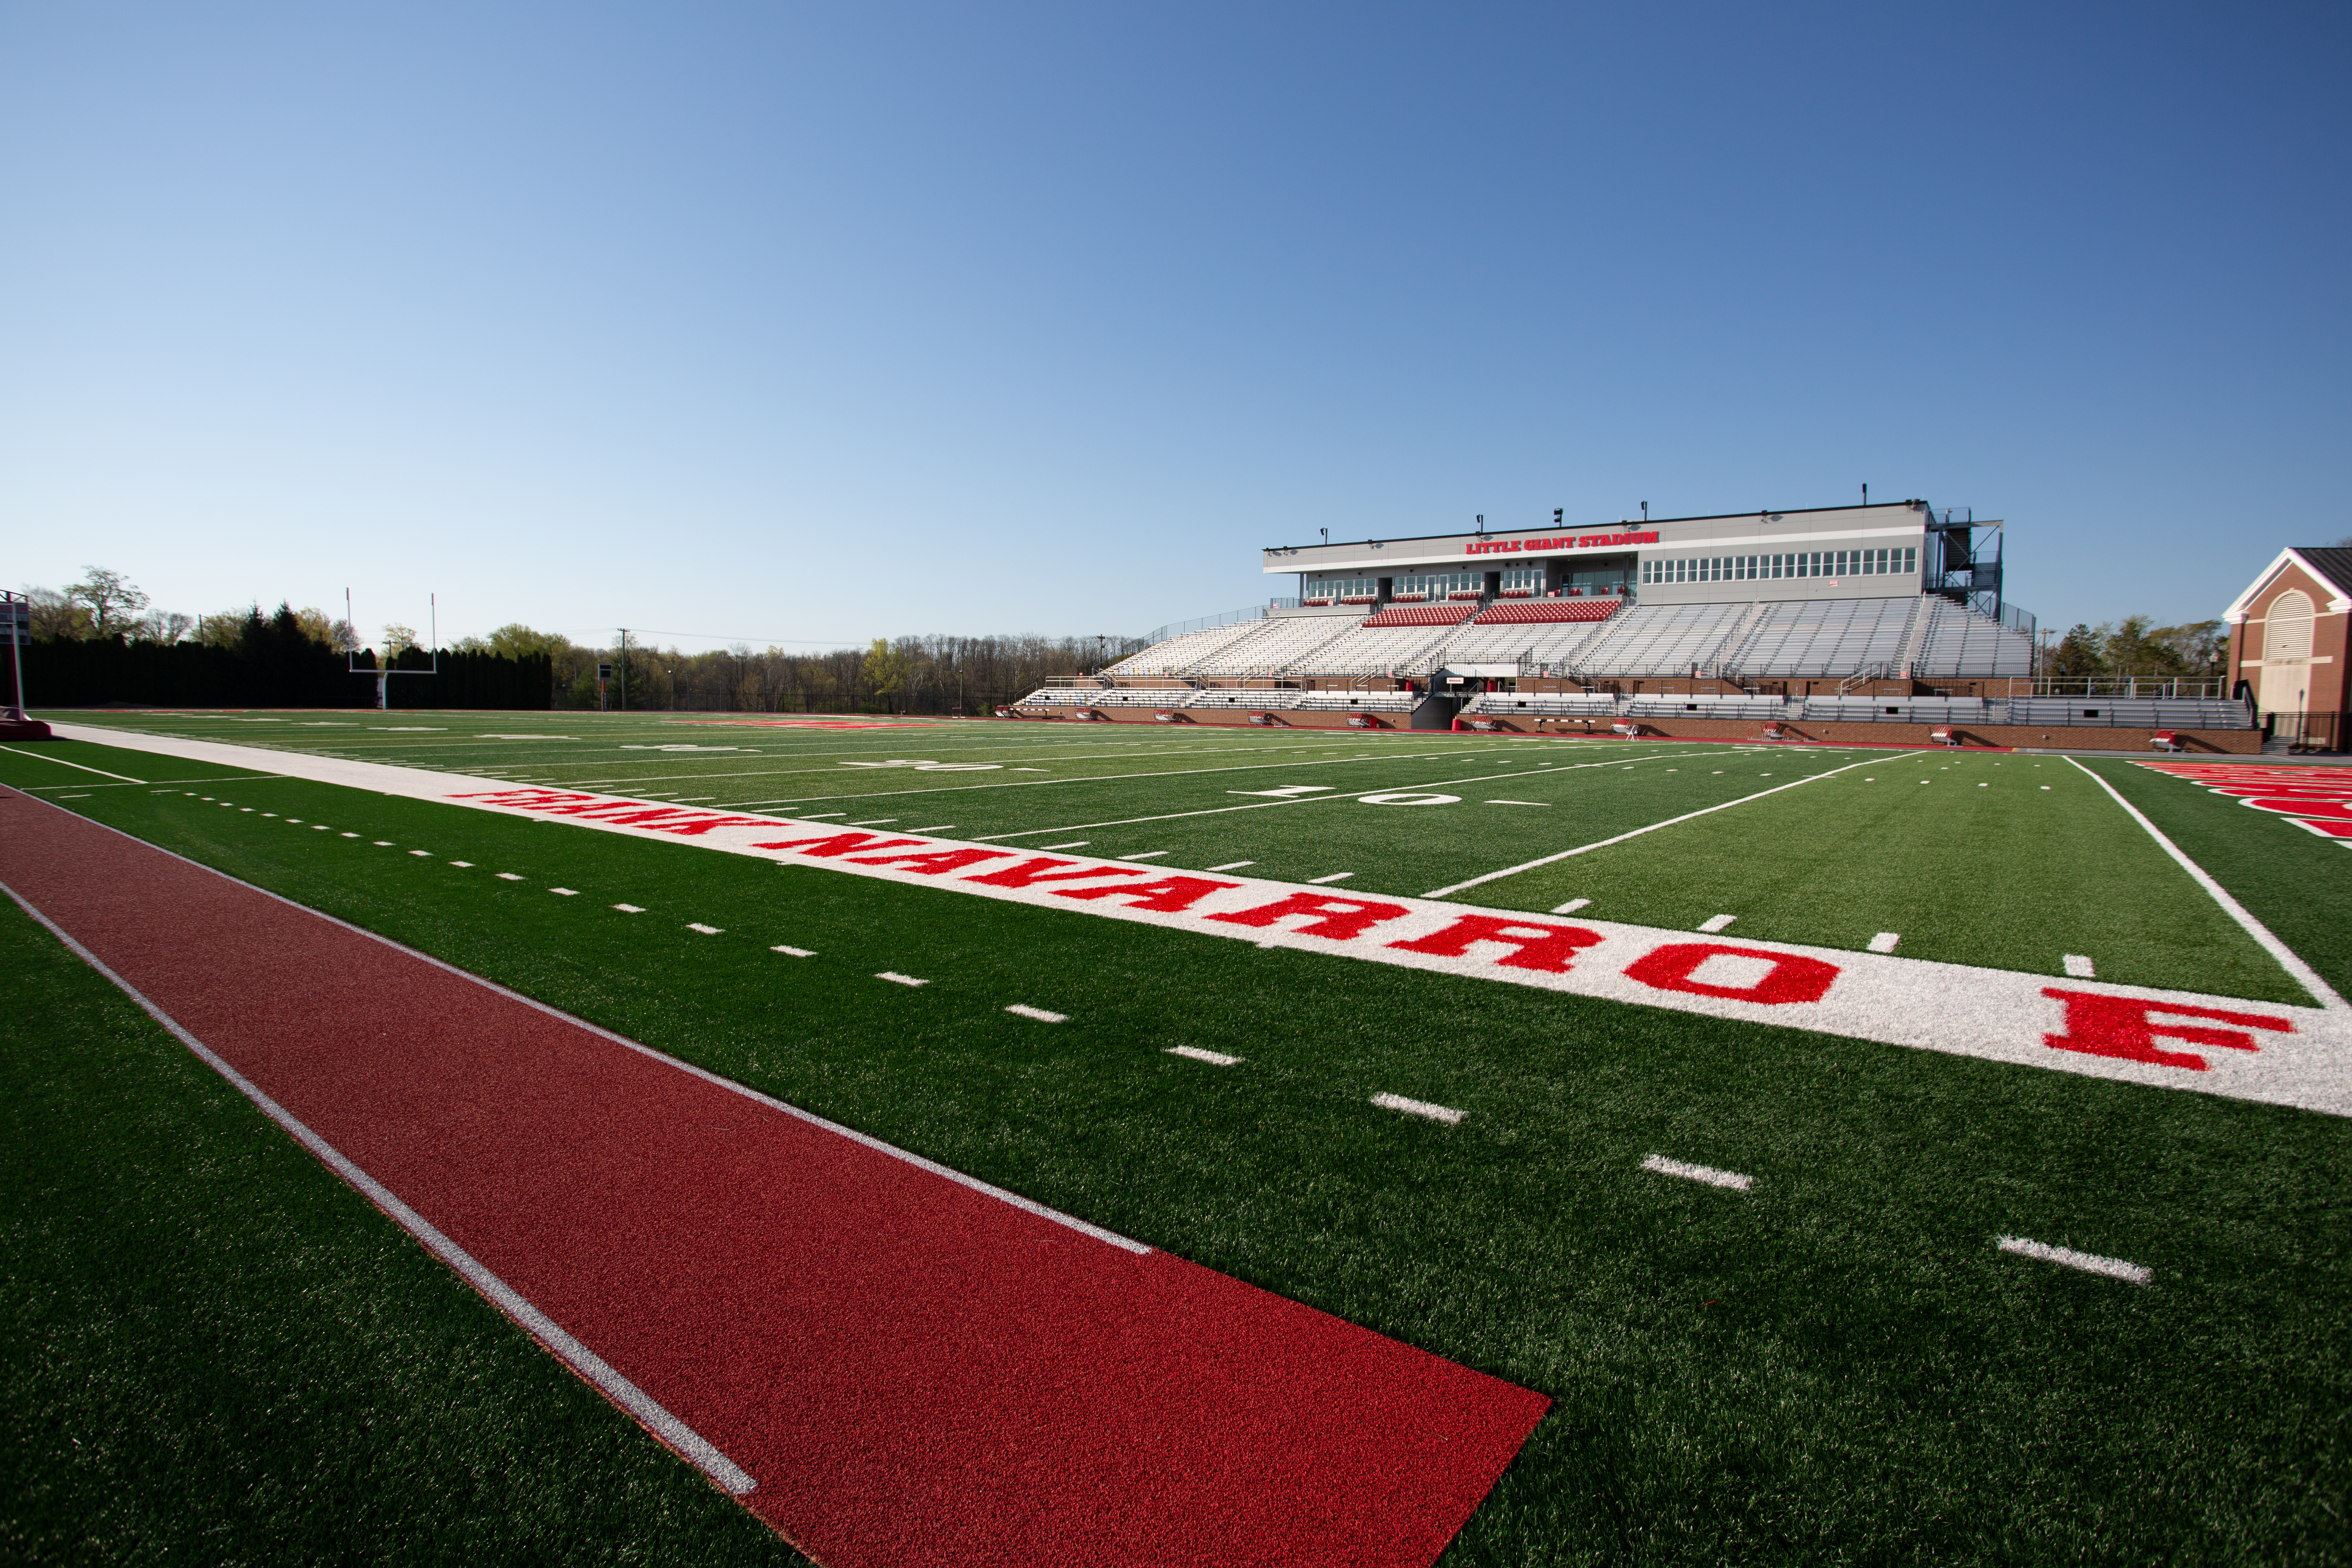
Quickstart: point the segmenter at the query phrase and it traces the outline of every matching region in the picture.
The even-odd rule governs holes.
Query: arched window
[[[2267,659],[2306,659],[2312,655],[2315,607],[2313,600],[2300,590],[2290,590],[2274,600],[2269,608],[2263,656]]]

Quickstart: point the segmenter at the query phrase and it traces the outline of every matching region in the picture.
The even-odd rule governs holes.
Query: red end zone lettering
[[[1070,881],[1111,876],[1145,876],[1148,872],[1142,868],[1099,868],[1072,871],[1057,869],[1078,865],[1075,860],[1034,858],[1013,867],[999,868],[986,875],[961,879],[971,884],[1020,889],[1037,883]]]
[[[1242,885],[1237,883],[1177,876],[1146,883],[1059,890],[1055,896],[1076,900],[1091,900],[1111,897],[1133,900],[1130,908],[1160,912],[1181,912],[1208,894]]]
[[[1251,910],[1213,915],[1207,918],[1217,921],[1264,928],[1289,915],[1313,915],[1320,918],[1296,929],[1296,933],[1340,940],[1350,939],[1373,924],[1401,917],[1409,911],[1402,905],[1304,891]]]
[[[900,869],[922,875],[940,875],[982,861],[1006,857],[1011,851],[967,848],[929,852],[913,852],[857,858],[849,863],[866,865],[892,865]]]
[[[1769,1005],[1815,1002],[1825,995],[1841,972],[1837,965],[1806,956],[1711,943],[1675,943],[1659,947],[1627,967],[1625,976],[1656,989]],[[1710,960],[1730,958],[1764,963],[1770,967],[1748,985],[1732,985],[1701,981],[1693,976]]]
[[[805,855],[825,858],[839,857],[860,852],[872,852],[890,848],[920,847],[925,842],[918,839],[896,838],[860,832],[848,832],[830,836],[787,841],[772,841],[752,845],[752,848],[775,850],[796,849]]]
[[[2199,1045],[2253,1052],[2260,1049],[2244,1028],[2294,1034],[2291,1019],[2044,987],[2042,995],[2060,1001],[2064,1006],[2066,1033],[2044,1036],[2045,1044],[2053,1048],[2206,1071],[2205,1059],[2192,1053],[2162,1050],[2153,1043],[2160,1035]],[[2158,1014],[2209,1019],[2239,1026],[2233,1030],[2205,1028],[2152,1016]]]
[[[1508,945],[1514,950],[1494,961],[1503,966],[1559,973],[1570,972],[1570,957],[1579,950],[1599,944],[1604,938],[1590,930],[1479,915],[1465,915],[1444,929],[1415,940],[1388,942],[1391,949],[1445,957],[1467,957],[1474,943],[1491,942]]]

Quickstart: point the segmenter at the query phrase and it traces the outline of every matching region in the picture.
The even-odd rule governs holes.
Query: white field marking
[[[778,944],[771,947],[770,951],[799,958],[815,956],[814,950],[808,950],[786,944]]]
[[[1977,787],[1990,787],[1988,782],[1979,782]]]
[[[633,914],[646,912],[645,907],[625,903],[614,903],[609,907],[616,910]]]
[[[373,847],[394,847],[394,841],[372,841]]]
[[[423,858],[431,858],[433,852],[422,850],[411,850],[407,852],[413,857]]]
[[[472,868],[475,863],[462,860],[453,860],[447,863],[455,868]]]
[[[1010,1014],[1045,1023],[1056,1024],[1066,1022],[1068,1016],[1020,1004],[1007,1005],[1003,1010]]]
[[[1228,1067],[1243,1063],[1246,1058],[1187,1046],[1167,1047],[1167,1053],[1220,1067]]]
[[[1080,830],[1181,819],[1202,816],[1325,804],[1392,795],[1421,796],[1445,786],[1496,782],[1508,778],[1538,776],[1539,770],[1529,769],[1513,773],[1444,780],[1410,786],[1385,785],[1369,789],[1149,816],[1141,817],[1062,825],[1053,827],[981,836],[971,842],[992,843],[1051,832]],[[1558,769],[1540,776],[1559,776],[1559,773],[1619,765],[1613,763],[1594,763]],[[1681,753],[1663,753],[1639,761],[1655,761]],[[1404,758],[1408,761],[1429,760],[1425,758]]]
[[[8,896],[86,963],[110,983],[269,1118],[456,1271],[501,1311],[730,1494],[743,1496],[754,1490],[755,1479],[716,1447],[595,1354],[355,1163],[285,1110],[128,982],[10,889]]]
[[[1256,864],[1255,860],[1243,860],[1208,868],[1209,871],[1229,871],[1240,869]]]
[[[803,820],[822,820],[829,818],[845,816],[845,811],[835,811],[826,813],[810,814],[796,814]]]
[[[1432,899],[1444,898],[1471,888],[1600,849],[1726,809],[1729,809],[1846,771],[1842,767],[1740,798],[1713,805],[1592,843],[1538,858],[1435,889],[1423,896]],[[1858,762],[1847,767],[1866,765]]]
[[[278,814],[266,812],[261,814],[266,817],[274,818],[278,816]]]
[[[1750,1176],[1652,1154],[1644,1160],[1643,1168],[1656,1173],[1697,1181],[1720,1187],[1744,1192],[1751,1189],[1755,1178]]]
[[[247,807],[239,808],[241,814],[253,814],[257,808]]]
[[[501,872],[494,874],[499,879],[520,881],[524,879],[520,874]]]
[[[357,838],[362,836],[355,832],[346,831],[340,834],[340,837],[347,838]]]
[[[1346,871],[1308,879],[1310,885],[1321,885],[1333,883],[1352,878],[1356,874],[1351,871]]]
[[[954,827],[955,824],[950,823],[906,829],[905,831],[921,833],[943,832]]]
[[[1719,932],[1728,928],[1736,921],[1737,917],[1729,914],[1718,914],[1709,918],[1696,928],[1699,931],[1710,933]]]
[[[2095,966],[2092,957],[2077,954],[2066,954],[2062,956],[2064,973],[2073,978],[2087,979],[2095,978]]]
[[[712,935],[722,934],[723,929],[698,922],[688,922],[686,928],[702,934]]]
[[[1167,850],[1158,850],[1117,857],[1119,860],[1148,860],[1163,857],[1173,852]]]
[[[1336,786],[1315,784],[1299,784],[1276,787],[1263,790],[1227,790],[1228,794],[1273,797],[1292,797],[1328,792]]]
[[[1458,1123],[1466,1118],[1467,1111],[1384,1092],[1371,1097],[1370,1103],[1377,1107],[1418,1116],[1450,1125]]]
[[[884,819],[866,819],[846,823],[845,826],[877,826],[892,824],[899,820],[895,818],[886,818]]]
[[[1997,1249],[2139,1284],[2149,1284],[2153,1279],[2153,1269],[2125,1260],[2063,1248],[2017,1237],[2003,1236],[1997,1238]]]
[[[1436,751],[1363,756],[1284,756],[1280,760],[1204,768],[1200,767],[1120,774],[1081,775],[1031,781],[997,781],[865,793],[854,798],[869,798],[961,790],[995,789],[1124,781],[1147,778],[1184,777],[1231,772],[1325,765],[1360,762],[1432,761],[1493,753]],[[583,790],[677,780],[703,781],[743,777],[769,777],[812,773],[838,778],[837,764],[833,767],[760,770],[747,773],[638,776],[578,781],[568,786]],[[1246,749],[1250,752],[1267,750],[1288,752],[1313,752],[1313,746]],[[1040,768],[1006,767],[1003,771],[1047,771]],[[1614,762],[1575,765],[1580,766],[1616,766]]]
[[[1578,898],[1553,909],[1550,912],[1560,914],[1573,913],[1591,905],[1592,901],[1590,898]]]
[[[2116,790],[2105,778],[2070,756],[2066,760],[2101,786],[2217,903],[2328,1011],[2343,1011],[2352,1007],[2346,999],[2222,888],[2219,882],[2189,858],[2141,812]]]
[[[75,794],[60,795],[54,797],[59,799],[69,799],[90,798],[90,795],[87,792]]]
[[[81,764],[43,753],[25,751],[17,747],[0,745],[0,750],[48,762],[133,784],[144,784],[151,782]]]
[[[549,892],[561,896],[578,896],[578,890],[561,887],[553,887],[549,889]]]
[[[2050,790],[2052,786],[2046,784],[2039,787],[2040,789],[2046,792]]]
[[[1494,799],[1485,803],[1500,805],[1545,806],[1550,803],[1517,800]],[[1679,771],[1670,769],[1666,772]]]
[[[929,984],[929,980],[913,977],[895,972],[878,972],[874,977],[882,980],[912,987],[919,987]]]
[[[1081,840],[1058,845],[1039,847],[1047,851],[1057,850],[1066,850],[1084,847],[1091,841]]]
[[[1894,953],[1900,941],[1900,933],[1887,931],[1875,934],[1868,945],[1868,951],[1879,953]]]

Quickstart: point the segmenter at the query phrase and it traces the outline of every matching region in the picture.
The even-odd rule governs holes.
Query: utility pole
[[[625,712],[628,707],[626,681],[627,630],[624,627],[619,629],[620,640],[620,679],[622,710]]]

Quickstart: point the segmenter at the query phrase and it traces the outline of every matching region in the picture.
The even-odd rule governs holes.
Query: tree
[[[86,608],[91,618],[91,635],[100,637],[111,637],[128,629],[130,624],[150,601],[122,573],[89,565],[82,581],[69,585],[66,591],[68,600]]]
[[[131,631],[134,640],[163,645],[177,643],[188,636],[197,624],[196,618],[181,612],[151,611],[137,621]]]
[[[2087,626],[2078,623],[2066,633],[2051,658],[2049,674],[2063,679],[2097,678],[2107,673],[2103,636]]]
[[[399,623],[388,623],[381,629],[386,656],[393,656],[418,645],[417,635],[412,627]]]
[[[873,695],[882,700],[887,710],[891,700],[905,690],[909,673],[908,661],[904,654],[892,647],[887,638],[876,637],[864,656],[862,674]]]
[[[2148,634],[2149,640],[2169,648],[2180,665],[2179,673],[2206,678],[2222,675],[2228,643],[2227,628],[2222,621],[2215,619],[2156,629]]]
[[[58,590],[29,586],[26,592],[29,602],[30,635],[35,640],[82,640],[91,635],[91,622],[87,609]]]

